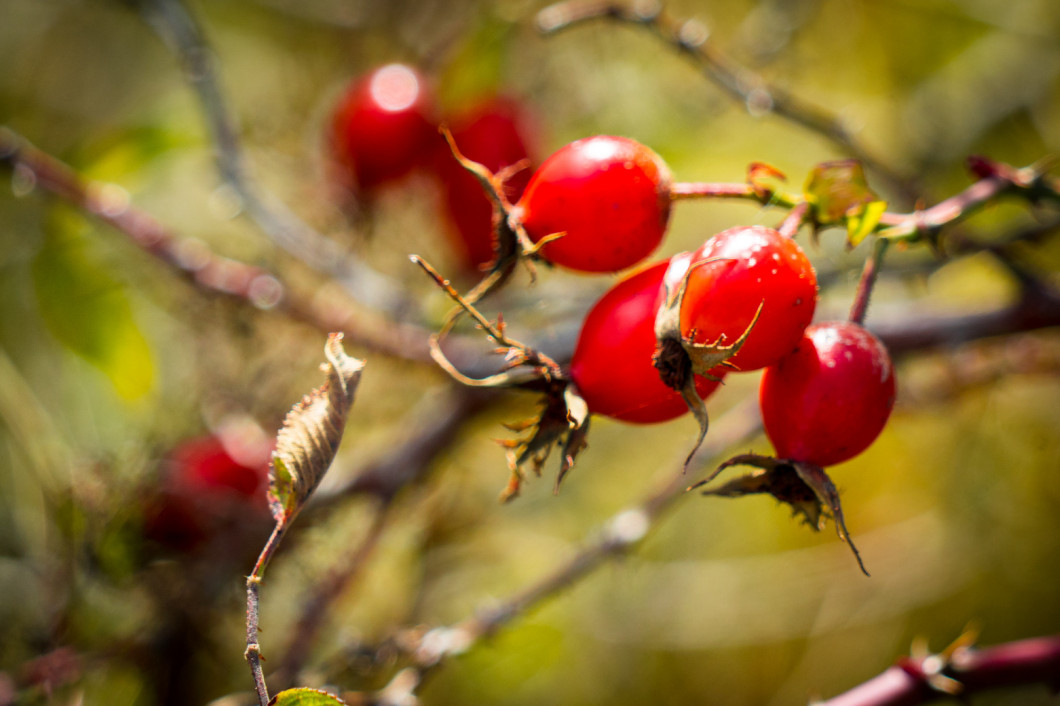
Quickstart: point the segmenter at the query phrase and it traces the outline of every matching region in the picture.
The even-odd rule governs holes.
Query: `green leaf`
[[[123,284],[111,275],[94,251],[83,220],[78,215],[65,210],[56,210],[41,250],[32,264],[32,274],[40,313],[47,327],[61,343],[106,374],[120,397],[129,400],[140,398],[150,391],[154,377],[154,364],[150,347],[137,325]]]
[[[862,165],[859,161],[851,159],[819,163],[811,173],[804,188],[805,198],[814,206],[817,225],[830,225],[842,222],[856,209],[877,200],[876,196],[868,186]]]
[[[272,706],[345,706],[346,702],[335,696],[320,690],[302,687],[285,690],[273,696],[269,703]]]
[[[848,241],[848,247],[853,248],[863,241],[865,237],[874,231],[886,209],[887,205],[886,201],[876,200],[866,204],[853,214],[847,217]]]

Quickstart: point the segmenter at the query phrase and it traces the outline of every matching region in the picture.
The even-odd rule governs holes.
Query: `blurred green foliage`
[[[1060,392],[1056,330],[913,356],[899,365],[900,400],[888,430],[867,454],[835,470],[851,530],[873,575],[866,580],[831,530],[815,535],[766,499],[684,498],[635,555],[601,569],[440,670],[421,691],[424,704],[797,704],[844,690],[883,670],[920,635],[938,650],[974,622],[986,644],[1060,631]],[[170,553],[142,537],[146,499],[160,482],[167,450],[231,412],[251,414],[271,433],[288,407],[315,384],[323,333],[201,294],[90,216],[75,213],[14,176],[0,196],[0,704],[15,683],[23,703],[200,704],[238,692],[230,703],[245,703],[252,684],[243,660],[242,580],[263,537],[256,534],[223,554]],[[334,98],[350,78],[383,61],[413,61],[433,77],[450,108],[495,90],[521,97],[540,119],[544,155],[569,140],[598,132],[630,135],[656,148],[681,180],[741,181],[752,160],[777,165],[797,187],[817,162],[846,156],[827,140],[773,116],[751,117],[669,47],[635,28],[600,22],[544,38],[532,29],[537,2],[200,0],[189,3],[214,51],[223,90],[244,142],[253,175],[312,223],[350,247],[440,313],[446,304],[405,258],[416,251],[446,269],[455,263],[438,223],[437,195],[425,180],[383,195],[369,237],[355,233],[333,201],[322,163],[322,127]],[[887,163],[917,179],[929,204],[966,186],[963,157],[976,152],[1019,166],[1060,150],[1060,6],[1055,0],[884,2],[746,0],[707,4],[686,0],[667,3],[669,13],[701,19],[715,45],[776,83],[843,116]],[[400,626],[455,622],[529,584],[572,555],[594,527],[665,483],[694,433],[690,418],[651,428],[595,420],[588,449],[557,498],[548,479],[530,482],[523,498],[504,507],[494,501],[506,478],[499,423],[530,416],[534,399],[517,394],[472,422],[439,459],[427,483],[404,492],[363,579],[340,598],[314,653],[312,677],[351,688],[380,688],[389,676],[344,652],[352,643],[381,641]],[[178,60],[141,17],[139,3],[110,0],[3,0],[0,39],[0,121],[92,178],[108,180],[177,233],[203,241],[221,254],[274,268],[298,283],[315,283],[243,219],[217,174],[207,127]],[[867,320],[989,310],[1011,299],[1012,276],[985,256],[959,258],[936,270],[926,247],[894,255]],[[367,529],[366,506],[348,503],[315,520],[311,510],[273,566],[263,596],[265,656],[282,653],[301,601]],[[409,437],[412,411],[436,398],[446,383],[440,371],[371,354],[332,485]],[[547,332],[576,317],[611,280],[547,271],[532,290],[521,280],[496,303],[511,325]],[[713,232],[740,223],[777,224],[783,213],[744,204],[697,202],[677,207],[664,254],[694,248]],[[849,253],[834,230],[810,254],[820,272],[838,274],[817,318],[844,317],[868,243]],[[1033,210],[993,205],[962,227],[964,234],[990,242],[1036,222]],[[1020,246],[1018,259],[1060,286],[1060,253],[1053,241]],[[715,416],[756,391],[757,376],[732,376],[712,404]],[[976,704],[1047,704],[1044,688],[977,697]],[[896,210],[911,207],[868,173],[869,185]],[[999,371],[964,390],[959,370]],[[60,685],[53,691],[25,686],[43,672]],[[1045,358],[1045,371],[1019,364]]]

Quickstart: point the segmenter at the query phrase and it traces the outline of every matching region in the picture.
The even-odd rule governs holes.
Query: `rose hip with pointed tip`
[[[655,349],[654,320],[662,295],[661,283],[669,262],[663,261],[641,270],[620,281],[601,297],[586,317],[571,361],[570,374],[577,390],[586,401],[591,412],[630,422],[641,423],[661,422],[678,417],[687,412],[688,408],[679,393],[662,382],[652,362],[652,355]],[[718,386],[718,382],[699,377],[695,384],[702,398],[706,399]]]
[[[773,229],[761,226],[741,226],[726,230],[712,237],[693,254],[692,261],[705,263],[691,269],[681,313],[681,331],[686,336],[694,332],[698,343],[719,341],[732,344],[750,327],[760,304],[761,312],[742,347],[727,361],[742,371],[751,371],[773,364],[796,346],[813,317],[817,295],[816,276],[811,263],[797,243]]]

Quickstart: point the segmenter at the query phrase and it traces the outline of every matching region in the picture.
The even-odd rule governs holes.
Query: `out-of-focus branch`
[[[194,19],[180,0],[137,0],[143,16],[180,59],[187,79],[197,95],[214,142],[220,176],[239,198],[246,213],[274,243],[302,262],[332,278],[360,303],[399,319],[406,318],[419,310],[416,302],[407,296],[400,284],[382,275],[355,258],[307,224],[278,199],[250,178],[238,134],[218,81],[213,54]]]
[[[270,681],[285,688],[293,683],[315,643],[332,604],[361,576],[384,531],[392,506],[390,501],[382,501],[373,508],[373,517],[365,534],[348,555],[341,558],[330,573],[314,588],[308,598],[303,602],[302,611],[294,626],[287,631],[291,638],[283,656],[279,661],[276,672],[270,675]]]
[[[1060,180],[1049,175],[1046,170],[1051,164],[1040,164],[1019,168],[979,157],[969,160],[973,170],[980,178],[961,192],[925,209],[920,209],[909,214],[884,213],[880,219],[880,225],[887,226],[880,235],[893,238],[919,234],[930,234],[967,217],[986,204],[1006,193],[1020,193],[1033,203],[1046,200],[1060,205]]]
[[[606,561],[623,555],[638,546],[656,524],[684,493],[690,482],[690,477],[685,471],[685,461],[682,457],[675,465],[672,475],[663,487],[636,506],[614,515],[596,531],[583,549],[540,580],[514,595],[494,608],[466,619],[454,625],[406,635],[400,640],[413,665],[398,675],[393,683],[406,685],[409,696],[413,694],[428,674],[451,658],[464,652],[481,639],[486,638],[511,621],[570,587]],[[702,466],[728,448],[749,438],[760,429],[760,419],[755,401],[746,401],[721,417],[712,425],[711,434],[696,454],[690,467],[695,468]]]
[[[914,317],[905,316],[899,319],[873,319],[868,326],[884,343],[894,357],[910,353],[943,346],[954,346],[971,340],[1028,331],[1050,327],[1060,326],[1060,298],[1054,292],[1038,289],[1028,289],[1017,303],[994,311],[962,315],[941,315],[919,314]]]
[[[292,291],[273,272],[213,253],[205,243],[176,235],[149,214],[130,205],[128,193],[119,186],[87,181],[67,165],[34,147],[10,129],[0,126],[0,163],[10,166],[21,189],[41,188],[127,236],[139,247],[175,270],[196,287],[210,293],[241,300],[259,309],[275,311],[325,332],[342,330],[351,343],[407,360],[426,362],[430,360],[427,343],[429,331],[412,324],[402,323],[334,301],[317,301]],[[469,366],[478,357],[470,343],[452,336],[448,342],[451,358]]]
[[[905,658],[876,677],[842,694],[825,701],[814,702],[814,706],[914,706],[947,697],[965,697],[984,690],[1040,683],[1056,691],[1060,690],[1060,634],[1008,643],[988,648],[978,649],[970,645],[962,645],[939,654]]]
[[[887,180],[889,186],[906,198],[914,196],[909,179],[901,175],[860,142],[836,115],[766,81],[762,76],[732,60],[709,42],[707,30],[696,20],[680,21],[666,16],[657,0],[623,3],[606,0],[570,0],[552,5],[538,12],[537,25],[544,34],[551,34],[592,20],[608,19],[644,28],[692,59],[705,76],[741,104],[753,115],[772,113],[818,134],[836,144]]]

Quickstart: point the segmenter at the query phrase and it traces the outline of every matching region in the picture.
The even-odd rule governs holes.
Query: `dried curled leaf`
[[[703,495],[712,495],[722,497],[738,497],[754,494],[768,494],[791,507],[794,515],[799,516],[814,530],[820,530],[824,525],[825,518],[830,516],[834,519],[838,536],[850,547],[862,572],[868,577],[868,572],[846,528],[837,488],[822,467],[809,464],[754,454],[743,454],[734,457],[721,464],[709,477],[690,487],[689,491],[710,482],[720,471],[735,465],[743,465],[755,468],[751,473],[726,482],[714,488],[703,491]]]
[[[364,362],[346,355],[341,345],[342,333],[331,333],[325,347],[326,363],[321,366],[326,375],[325,383],[314,390],[288,412],[278,435],[270,469],[269,502],[274,518],[281,523],[289,522],[298,512],[322,479],[334,458],[340,443]]]

